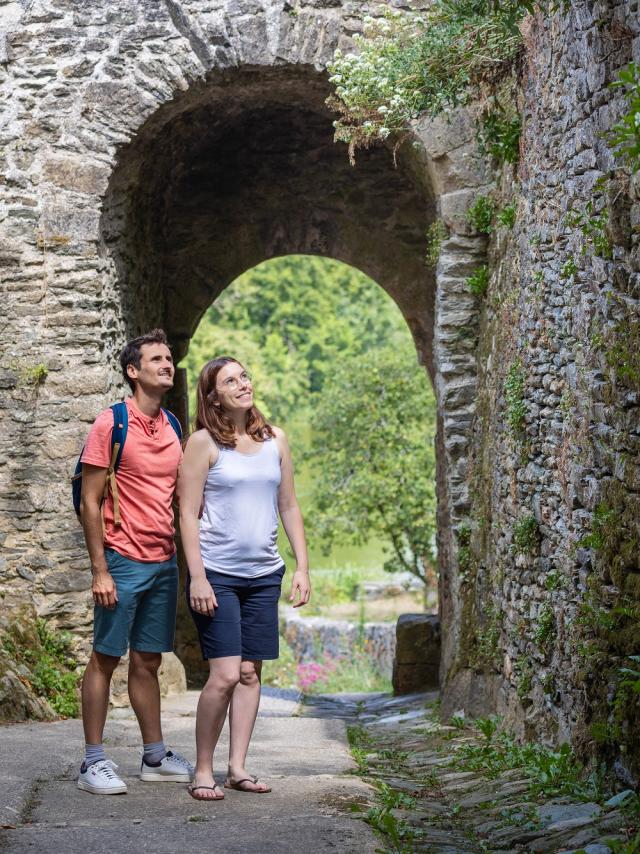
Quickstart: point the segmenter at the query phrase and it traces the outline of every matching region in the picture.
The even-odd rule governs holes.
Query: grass
[[[604,795],[602,774],[595,772],[590,773],[579,763],[568,744],[564,744],[554,750],[535,743],[518,744],[509,733],[497,733],[499,718],[486,718],[475,721],[474,725],[484,739],[480,744],[463,744],[457,751],[451,765],[459,770],[479,772],[487,779],[496,779],[502,772],[518,769],[522,778],[528,782],[529,794],[532,798],[545,797],[570,797],[580,801],[601,800]]]

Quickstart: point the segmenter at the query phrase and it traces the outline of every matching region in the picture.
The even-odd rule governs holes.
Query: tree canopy
[[[269,418],[292,434],[297,468],[302,461],[314,485],[313,496],[304,499],[302,507],[310,537],[326,543],[363,544],[377,536],[389,543],[388,570],[407,570],[425,579],[431,567],[435,512],[433,436],[436,413],[433,394],[423,368],[418,364],[414,344],[402,315],[388,295],[366,275],[340,262],[311,256],[287,256],[264,263],[248,271],[223,292],[206,313],[190,345],[185,361],[192,403],[199,370],[209,358],[226,354],[238,359],[253,375],[257,403]]]

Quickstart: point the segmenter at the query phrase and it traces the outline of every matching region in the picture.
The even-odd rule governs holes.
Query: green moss
[[[527,661],[522,667],[517,679],[516,690],[517,695],[522,701],[530,693],[533,681],[533,670],[532,665]]]
[[[481,623],[476,634],[476,644],[472,664],[483,669],[499,669],[501,662],[501,649],[500,645],[501,631],[501,612],[497,607],[489,606],[484,612]]]

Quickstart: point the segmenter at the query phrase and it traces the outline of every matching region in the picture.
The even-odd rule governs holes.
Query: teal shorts
[[[178,572],[176,555],[163,563],[145,563],[128,558],[111,549],[104,549],[108,567],[116,586],[118,601],[115,607],[111,609],[96,605],[94,609],[94,650],[105,655],[120,657],[126,653],[129,646],[136,651],[158,653],[172,651],[174,646],[178,582]]]

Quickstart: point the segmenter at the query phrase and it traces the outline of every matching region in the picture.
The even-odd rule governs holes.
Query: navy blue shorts
[[[244,660],[273,660],[279,657],[279,636],[278,605],[285,568],[283,564],[279,569],[267,575],[255,578],[228,575],[206,570],[206,576],[214,591],[218,605],[212,617],[191,610],[189,599],[190,584],[187,578],[186,592],[187,602],[197,629],[204,660],[230,656],[240,656]]]

